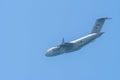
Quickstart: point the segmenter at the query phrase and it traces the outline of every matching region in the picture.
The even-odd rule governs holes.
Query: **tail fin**
[[[112,19],[110,18],[104,17],[106,18],[100,18],[96,20],[95,24],[91,33],[99,33],[100,32],[103,25],[106,19]]]

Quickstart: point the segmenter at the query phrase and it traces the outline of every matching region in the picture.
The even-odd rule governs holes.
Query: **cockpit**
[[[60,49],[63,48],[66,50],[71,49],[73,47],[73,43],[65,43],[55,46]]]
[[[73,43],[64,43],[59,45],[58,45],[49,49],[48,50],[46,54],[46,56],[53,56],[61,54],[72,49],[73,47]]]
[[[61,44],[56,47],[64,47],[62,48],[68,47],[74,44],[71,43],[63,43],[65,44]]]

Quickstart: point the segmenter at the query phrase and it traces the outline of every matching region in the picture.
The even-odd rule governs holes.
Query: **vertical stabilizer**
[[[106,18],[100,18],[96,20],[95,24],[91,33],[99,33],[101,30],[104,23],[106,19],[112,19],[110,18],[104,17]]]

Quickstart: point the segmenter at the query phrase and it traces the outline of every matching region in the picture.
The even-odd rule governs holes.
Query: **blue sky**
[[[1,46],[0,55],[0,80],[120,80],[119,73],[120,75],[120,47],[119,43],[120,39],[120,26],[119,22],[120,16],[119,17],[120,11],[120,4],[119,6],[120,0],[0,0],[0,35],[1,37],[0,42]],[[102,30],[105,34],[90,44],[78,51],[50,58],[44,56],[47,49],[51,47],[61,43],[62,38],[64,37],[66,42],[79,38],[90,33],[97,18],[105,17],[107,16],[113,19],[106,21]]]

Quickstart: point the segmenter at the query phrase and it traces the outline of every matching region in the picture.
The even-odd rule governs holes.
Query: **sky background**
[[[118,0],[0,0],[0,80],[120,80],[120,43],[119,45],[120,37],[120,1]],[[45,53],[47,49],[61,43],[63,36],[66,42],[79,38],[86,35],[90,33],[97,18],[106,17],[106,16],[112,18],[112,20],[108,20],[106,21],[102,30],[105,34],[90,44],[78,51],[73,52],[68,54],[61,55],[54,57],[45,57]]]

